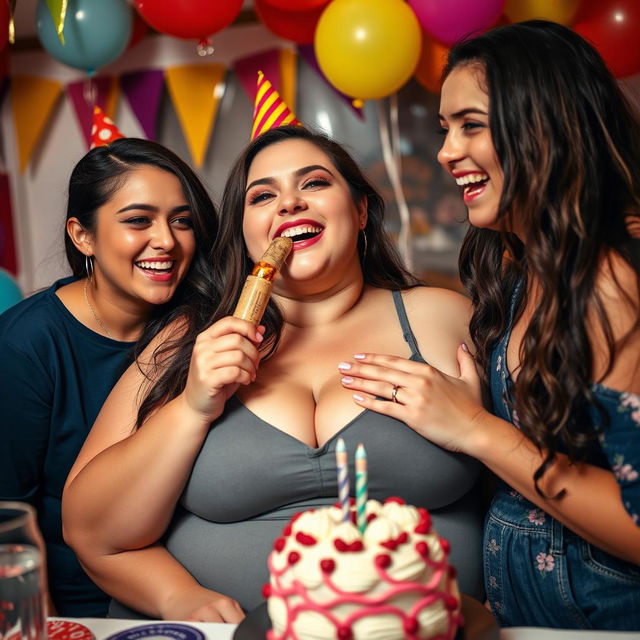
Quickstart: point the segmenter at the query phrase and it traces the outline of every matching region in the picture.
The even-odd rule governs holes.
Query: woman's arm
[[[559,454],[539,484],[545,496],[554,496],[563,488],[566,492],[561,499],[545,499],[536,492],[533,480],[534,473],[544,459],[544,455],[510,423],[491,414],[483,408],[480,398],[480,385],[475,363],[470,353],[461,346],[457,351],[461,374],[457,377],[449,376],[432,367],[392,356],[373,354],[363,354],[355,360],[348,374],[355,382],[343,385],[354,392],[354,399],[359,405],[401,420],[426,438],[445,448],[475,457],[516,490],[584,538],[608,552],[640,565],[640,531],[624,508],[620,494],[620,488],[612,472],[587,464],[571,464],[566,456]],[[393,385],[398,385],[397,404],[376,398],[389,398]],[[635,449],[640,448],[640,430],[637,430]]]

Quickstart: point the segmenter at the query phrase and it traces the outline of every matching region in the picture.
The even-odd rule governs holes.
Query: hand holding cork
[[[260,260],[255,265],[251,274],[247,277],[233,316],[247,320],[257,326],[261,320],[268,303],[274,278],[284,263],[292,247],[292,239],[284,237],[279,237],[274,239]]]

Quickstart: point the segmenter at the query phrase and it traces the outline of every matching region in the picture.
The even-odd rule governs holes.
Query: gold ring
[[[399,402],[397,400],[398,385],[394,385],[393,388],[391,395],[391,401],[395,403]]]

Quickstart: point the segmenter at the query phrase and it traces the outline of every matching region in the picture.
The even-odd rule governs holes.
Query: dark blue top
[[[49,581],[52,597],[59,615],[73,617],[104,616],[109,599],[87,577],[72,551],[63,541],[61,525],[61,496],[67,475],[107,395],[131,361],[130,354],[133,343],[116,341],[93,332],[74,317],[55,294],[57,289],[71,282],[74,278],[65,278],[54,283],[51,287],[24,300],[0,315],[0,483],[0,499],[25,501],[36,507],[40,526],[47,546]]]
[[[591,383],[591,393],[599,406],[592,405],[588,408],[594,431],[598,434],[600,446],[591,454],[589,462],[613,472],[620,486],[623,504],[635,522],[640,525],[640,396],[632,393],[615,390],[598,383]],[[494,412],[497,416],[519,426],[517,413],[514,409],[511,396],[513,384],[506,363],[508,342],[510,338],[515,309],[522,290],[521,282],[513,292],[510,307],[509,326],[492,351],[489,372]]]

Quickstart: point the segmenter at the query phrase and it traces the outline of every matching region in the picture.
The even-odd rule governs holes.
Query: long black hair
[[[161,145],[154,142],[136,138],[120,138],[106,146],[96,147],[87,153],[73,169],[69,183],[66,219],[77,218],[83,228],[92,234],[96,234],[98,209],[111,199],[126,181],[128,173],[142,166],[152,166],[172,174],[178,178],[190,209],[196,247],[193,259],[185,277],[168,303],[155,307],[136,348],[140,352],[159,330],[180,316],[199,323],[204,308],[209,312],[210,299],[213,292],[209,263],[212,244],[217,235],[218,220],[215,208],[206,190],[192,169],[173,152]],[[79,278],[87,277],[85,255],[76,248],[69,235],[65,233],[65,252],[73,275]]]
[[[233,313],[246,277],[252,272],[253,264],[248,255],[242,231],[247,177],[252,161],[260,151],[274,144],[290,140],[305,140],[316,146],[326,154],[348,184],[353,201],[358,204],[367,197],[368,218],[364,232],[366,236],[366,252],[362,233],[359,238],[359,250],[365,283],[380,288],[403,290],[421,283],[403,267],[397,251],[384,230],[384,201],[362,172],[358,165],[343,147],[323,134],[298,126],[284,126],[267,131],[249,144],[231,169],[222,198],[219,233],[211,253],[210,267],[215,290],[210,307],[210,315],[206,322],[194,323],[188,327],[176,348],[162,376],[152,389],[141,406],[138,416],[138,427],[150,412],[179,394],[185,386],[192,348],[198,334],[216,321]],[[265,358],[273,354],[279,341],[283,323],[282,314],[276,303],[271,299],[261,323],[266,327],[265,339],[260,346]]]
[[[522,430],[547,456],[534,477],[536,485],[561,448],[574,460],[585,459],[597,439],[587,412],[593,400],[592,391],[593,358],[587,322],[588,311],[594,312],[609,347],[608,374],[620,344],[614,343],[609,314],[595,283],[602,264],[613,252],[623,257],[639,276],[635,284],[640,292],[640,266],[637,240],[629,230],[640,214],[640,126],[633,112],[599,54],[585,40],[569,29],[546,21],[531,21],[496,28],[452,48],[444,76],[463,65],[481,70],[489,100],[489,125],[496,153],[505,178],[498,214],[502,229],[524,228],[527,237],[524,245],[513,233],[470,227],[460,254],[460,273],[475,305],[469,330],[486,373],[492,347],[507,328],[509,299],[519,281],[525,293],[530,277],[540,286],[540,303],[529,324],[521,346],[520,369],[515,387],[515,405]],[[515,321],[521,316],[527,295],[523,295],[516,309]],[[639,320],[625,338],[639,329]],[[623,291],[629,301],[634,297]]]

